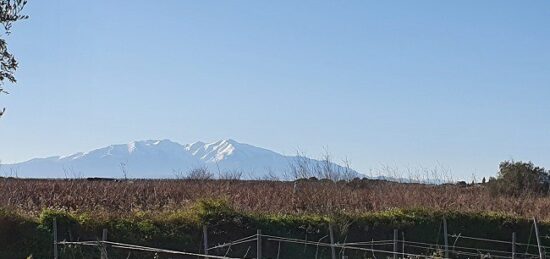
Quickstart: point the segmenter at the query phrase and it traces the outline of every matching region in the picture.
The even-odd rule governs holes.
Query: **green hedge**
[[[73,213],[46,209],[37,217],[31,217],[0,209],[0,258],[25,258],[31,255],[35,258],[50,258],[53,252],[52,225],[54,217],[58,223],[58,239],[71,241],[96,240],[100,238],[102,229],[107,228],[109,232],[109,240],[114,241],[170,249],[200,252],[202,245],[202,226],[206,224],[209,230],[209,242],[211,246],[255,234],[257,229],[261,229],[264,234],[316,241],[324,237],[323,241],[327,242],[328,226],[330,222],[336,230],[336,239],[340,242],[350,242],[393,239],[393,229],[403,231],[407,240],[430,243],[443,243],[442,232],[442,217],[447,218],[449,234],[458,234],[503,240],[510,240],[513,231],[517,233],[518,242],[527,242],[531,235],[531,244],[535,243],[530,221],[499,214],[479,214],[448,211],[444,212],[435,212],[421,209],[413,210],[394,210],[351,215],[341,213],[332,215],[273,215],[240,213],[232,209],[227,203],[217,200],[199,201],[191,208],[170,213],[135,213],[131,216],[121,217],[104,213]],[[280,258],[289,258],[312,257],[317,253],[319,258],[330,258],[330,250],[326,248],[282,243]],[[89,247],[70,247],[60,246],[60,258],[99,258],[99,250]],[[255,244],[251,243],[232,247],[229,256],[242,257],[248,249],[248,257],[255,257]],[[506,244],[498,245],[459,239],[456,245],[484,247],[495,249],[510,249]],[[265,239],[263,255],[267,258],[276,258],[279,243]],[[109,249],[109,258],[127,258],[128,251]],[[346,251],[350,258],[363,258],[372,257],[371,253]],[[154,254],[132,252],[131,258],[153,258]],[[550,225],[543,223],[539,226],[541,235],[546,236],[550,231]],[[212,251],[217,254],[225,254],[226,250]],[[154,258],[169,258],[166,254]],[[529,252],[536,253],[534,245]],[[454,243],[455,239],[451,237],[450,242]],[[420,250],[411,252],[426,253]]]

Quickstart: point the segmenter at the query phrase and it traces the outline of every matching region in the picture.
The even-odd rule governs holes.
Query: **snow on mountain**
[[[66,156],[57,156],[45,158],[36,158],[20,163],[4,165],[2,169],[2,174],[22,177],[41,178],[90,177],[104,177],[119,178],[124,177],[124,172],[131,178],[173,178],[176,172],[187,172],[196,168],[206,168],[215,174],[220,172],[237,171],[242,172],[242,177],[246,179],[256,179],[263,178],[269,175],[281,178],[288,178],[291,167],[299,162],[306,164],[312,168],[322,168],[326,163],[305,157],[287,156],[269,150],[238,142],[231,139],[227,139],[210,143],[198,142],[184,145],[168,140],[155,140],[137,141],[126,144],[113,145],[83,153],[77,153]],[[328,165],[336,170],[344,171],[344,168],[336,164]],[[352,170],[353,175],[358,173]]]

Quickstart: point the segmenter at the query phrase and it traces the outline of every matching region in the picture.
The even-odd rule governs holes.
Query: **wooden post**
[[[393,238],[393,259],[397,259],[398,242],[398,230],[396,229],[394,229]]]
[[[448,245],[448,237],[447,222],[445,217],[443,218],[444,232],[444,252],[445,258],[449,258]]]
[[[106,259],[108,258],[107,254],[106,245],[105,243],[102,243],[101,255],[101,259]],[[108,230],[107,229],[103,229],[102,234],[102,241],[107,241]]]
[[[207,227],[205,224],[203,227],[203,237],[204,253],[206,255],[208,255],[208,234]],[[205,258],[207,258],[206,256]]]
[[[534,226],[537,242],[537,244],[539,252],[540,259],[544,259],[544,253],[540,240],[539,232],[536,218],[534,216],[533,218]]]
[[[512,253],[511,255],[512,259],[515,259],[516,249],[516,234],[514,231],[512,234]]]
[[[261,229],[258,229],[257,232],[257,259],[261,259],[262,257],[262,236]]]
[[[58,236],[57,233],[57,221],[55,217],[53,220],[53,243],[54,249],[53,253],[54,255],[54,259],[58,259],[58,244],[57,240]]]
[[[331,247],[331,257],[332,259],[336,259],[336,253],[334,243],[335,245],[334,236],[333,228],[332,224],[329,224],[329,231]]]

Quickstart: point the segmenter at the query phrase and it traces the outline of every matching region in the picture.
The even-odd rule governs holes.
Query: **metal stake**
[[[108,258],[107,253],[106,247],[105,243],[102,243],[101,255],[101,259],[106,259]],[[102,234],[102,241],[107,241],[108,230],[107,229],[103,229]]]
[[[335,244],[334,238],[334,234],[332,224],[329,224],[329,231],[331,247],[331,257],[332,259],[336,259],[336,253],[334,244]]]
[[[257,259],[261,259],[262,257],[262,236],[261,229],[258,229],[257,232]]]
[[[57,237],[58,239],[57,230],[57,221],[55,217],[53,220],[53,237],[54,255],[54,259],[58,259],[58,242]]]
[[[207,227],[205,224],[203,227],[203,237],[204,253],[206,255],[208,255],[208,236]],[[206,256],[205,258],[207,258]]]
[[[445,258],[449,258],[448,245],[448,239],[447,222],[445,217],[443,218],[444,232],[444,252]]]
[[[534,216],[533,218],[534,226],[537,242],[538,249],[539,251],[539,255],[541,259],[543,259],[545,258],[544,253],[544,251],[541,245],[539,233],[537,222],[536,218]]]
[[[397,259],[398,242],[398,230],[396,229],[394,229],[393,236],[393,259]]]
[[[511,254],[512,259],[515,259],[516,251],[516,234],[514,231],[512,234],[512,256]]]

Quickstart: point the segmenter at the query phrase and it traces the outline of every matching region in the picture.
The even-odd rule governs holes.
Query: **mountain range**
[[[65,178],[86,177],[131,178],[165,178],[184,177],[194,169],[205,169],[215,175],[239,174],[242,179],[264,179],[269,178],[290,179],[300,175],[305,175],[304,170],[310,173],[343,172],[349,176],[361,176],[358,172],[326,160],[318,160],[300,156],[288,156],[266,149],[247,144],[241,143],[231,139],[226,139],[210,143],[198,142],[183,145],[169,140],[154,140],[136,141],[126,144],[112,145],[87,152],[76,153],[66,156],[55,156],[44,158],[36,158],[23,162],[3,165],[0,171],[6,176],[14,176],[30,178]]]

